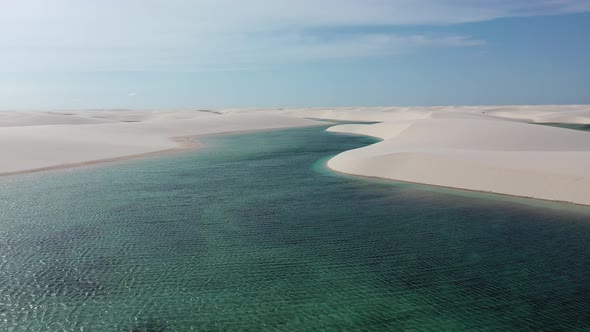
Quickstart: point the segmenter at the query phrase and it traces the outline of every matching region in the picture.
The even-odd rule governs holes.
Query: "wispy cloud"
[[[435,26],[490,20],[504,17],[559,14],[590,11],[590,2],[586,0],[549,0],[545,1],[515,0],[257,0],[242,1],[222,0],[160,0],[130,1],[106,0],[102,1],[80,0],[20,0],[3,3],[0,13],[0,71],[81,70],[200,70],[220,67],[227,68],[290,61],[320,60],[334,58],[377,56],[397,53],[409,49],[432,47],[467,47],[484,45],[485,41],[470,36],[448,35],[385,33],[354,33],[342,34],[329,38],[315,32],[319,28],[324,30],[376,26],[391,27],[409,25],[431,29]]]
[[[426,47],[465,47],[485,45],[485,41],[474,39],[468,36],[452,36],[434,37],[423,35],[404,35],[389,33],[361,33],[340,35],[336,37],[326,38],[311,34],[293,34],[283,35],[267,40],[261,39],[258,49],[270,49],[274,50],[265,56],[256,53],[254,49],[247,53],[254,55],[251,61],[265,57],[267,62],[271,62],[275,59],[280,60],[299,61],[325,59],[376,56],[396,54],[405,50]],[[241,50],[250,46],[242,45]]]

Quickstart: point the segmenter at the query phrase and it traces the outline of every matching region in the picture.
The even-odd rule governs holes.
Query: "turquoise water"
[[[590,329],[590,210],[565,205],[501,198],[497,196],[444,190],[425,190],[419,186],[341,176],[321,170],[319,160],[344,150],[373,143],[369,138],[328,133],[317,127],[207,138],[207,148],[194,152],[92,167],[0,178],[0,330],[29,331],[85,330],[92,331],[320,331],[364,330],[425,331],[505,331],[510,330],[581,331]]]

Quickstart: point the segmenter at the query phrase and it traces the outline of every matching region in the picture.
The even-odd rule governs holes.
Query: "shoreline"
[[[403,141],[407,133],[406,129],[411,128],[417,120],[392,136],[385,136],[375,127],[389,125],[385,122],[376,125],[334,126],[327,129],[327,131],[336,134],[360,135],[374,139],[373,143],[360,148],[343,151],[324,160],[324,168],[332,172],[349,176],[410,184],[475,193],[487,194],[559,204],[586,208],[590,207],[584,195],[576,197],[572,196],[572,200],[566,199],[554,199],[543,192],[536,191],[530,187],[522,186],[490,188],[489,183],[481,182],[470,182],[471,188],[463,186],[469,182],[461,181],[462,173],[454,174],[429,168],[415,170],[424,164],[414,163],[407,167],[393,171],[396,164],[408,162],[408,156],[399,161],[390,156],[415,153],[419,154],[423,151],[412,146],[396,145],[398,141]],[[485,169],[488,165],[480,163],[481,168],[476,170],[477,176],[484,177],[499,176],[489,171],[500,172],[510,172],[510,169],[493,168]],[[385,162],[389,166],[387,171],[374,166],[368,167],[367,162],[372,159],[378,160],[386,157]],[[440,174],[444,174],[443,179],[451,179],[442,182],[457,182],[454,184],[440,184],[428,181],[428,176],[435,181],[440,180]],[[429,162],[444,161],[443,157],[448,152],[443,150]],[[550,173],[537,175],[542,182],[547,180],[550,175],[552,180],[558,178]],[[505,180],[515,176],[507,173],[498,179]],[[589,134],[586,130],[578,130],[576,135]],[[419,181],[421,176],[426,177],[424,182]],[[573,129],[560,127],[560,129],[570,131]],[[535,123],[524,123],[528,125],[538,125]],[[438,178],[430,175],[438,173]],[[486,153],[485,149],[477,152]],[[469,162],[469,158],[462,161]],[[548,184],[545,188],[552,188]],[[424,140],[424,135],[419,138]],[[493,154],[497,151],[489,151]],[[524,151],[528,152],[539,152],[537,151]],[[415,179],[403,179],[409,177]],[[575,184],[579,187],[583,184]],[[466,149],[468,153],[472,150]],[[436,151],[435,147],[432,151]],[[370,165],[374,165],[375,161]]]
[[[102,164],[198,149],[201,137],[314,126],[323,126],[328,132],[371,137],[375,143],[359,148],[343,151],[329,160],[329,169],[337,173],[465,191],[485,193],[583,206],[590,205],[590,133],[546,125],[537,125],[541,122],[590,124],[590,105],[558,109],[548,106],[522,107],[368,108],[256,110],[221,110],[214,113],[189,111],[131,112],[112,110],[74,112],[66,116],[50,112],[0,112],[0,154],[4,158],[0,164],[0,177],[5,177]]]
[[[0,111],[0,154],[3,158],[0,162],[0,177],[60,169],[85,166],[175,152],[196,148],[198,137],[214,134],[219,134],[298,127],[316,125],[321,123],[300,117],[266,112],[244,112],[231,111],[214,113],[185,110],[180,111],[164,110],[158,112],[109,110],[91,111],[80,110],[67,115],[57,114],[53,111],[19,112]]]
[[[164,155],[194,151],[204,147],[204,143],[199,142],[197,138],[210,137],[221,135],[243,134],[250,133],[270,131],[291,129],[316,126],[327,126],[327,124],[321,123],[302,126],[275,128],[251,129],[232,131],[227,131],[207,134],[173,137],[169,139],[178,144],[179,147],[143,153],[87,161],[76,163],[69,163],[52,166],[0,173],[0,178],[60,170],[93,166],[137,159],[153,157]]]
[[[225,135],[241,134],[299,128],[302,127],[293,127],[289,128],[279,128],[257,129],[221,132],[194,136],[187,136],[172,138],[170,139],[179,145],[177,148],[168,149],[144,153],[88,161],[77,163],[72,163],[5,173],[0,173],[0,178],[13,176],[30,174],[85,167],[94,166],[130,160],[160,156],[198,150],[204,146],[202,143],[197,140],[200,137],[209,137]],[[344,175],[362,179],[369,179],[395,183],[396,182],[442,189],[446,190],[461,191],[468,193],[472,193],[501,196],[507,198],[516,198],[529,201],[535,201],[555,204],[559,204],[563,206],[589,208],[590,205],[569,201],[553,200],[520,195],[509,194],[491,191],[479,190],[417,182],[376,176],[364,175],[349,173],[332,168],[328,165],[328,161],[337,155],[332,156],[327,156],[323,162],[323,167],[334,174],[339,175]],[[377,141],[373,144],[383,141],[378,137],[355,133],[331,132],[334,134],[369,137]],[[326,124],[319,124],[315,126],[323,126]],[[331,123],[338,125],[334,122]]]
[[[329,127],[328,132],[361,135],[373,138],[376,142],[360,148],[341,152],[327,162],[328,169],[344,174],[432,186],[577,205],[590,207],[590,175],[587,171],[590,167],[590,132],[582,130],[574,130],[553,126],[546,126],[525,122],[494,118],[472,113],[433,112],[429,113],[415,111],[395,114],[381,123],[370,125],[354,124]]]
[[[211,137],[215,136],[261,132],[299,128],[303,127],[289,127],[283,128],[251,129],[235,131],[229,131],[192,136],[186,136],[171,138],[179,146],[174,148],[144,153],[87,161],[85,162],[64,164],[46,167],[9,172],[0,173],[0,178],[69,169],[87,167],[119,162],[124,161],[194,151],[205,146],[197,139],[201,137]],[[567,207],[581,208],[585,209],[590,208],[590,204],[585,204],[562,200],[555,200],[490,191],[463,188],[419,182],[376,176],[356,174],[338,170],[329,166],[328,162],[337,155],[323,157],[322,165],[324,169],[330,172],[334,175],[341,176],[343,175],[361,179],[368,179],[394,183],[396,182],[406,184],[428,187],[435,189],[490,195],[501,197],[508,199],[515,198],[521,200],[525,200],[530,204],[535,202],[557,204],[562,208]],[[375,139],[374,144],[384,141],[376,136],[369,136],[364,134],[356,133],[335,132],[327,131],[337,135],[363,136]],[[324,123],[310,126],[327,126]],[[332,124],[339,125],[333,121]]]
[[[149,152],[102,159],[93,160],[76,163],[70,163],[52,166],[10,172],[0,173],[0,178],[21,175],[45,172],[74,168],[78,168],[118,162],[123,161],[136,159],[153,157],[163,155],[197,150],[203,146],[202,144],[195,139],[197,137],[187,136],[183,137],[173,138],[172,141],[178,143],[178,147],[174,148]]]
[[[323,167],[333,174],[340,176],[348,176],[361,179],[377,180],[379,181],[395,183],[396,182],[417,186],[429,187],[433,189],[440,189],[452,191],[498,196],[498,198],[513,199],[517,199],[528,202],[529,204],[538,203],[547,203],[559,205],[563,208],[568,207],[585,209],[586,212],[590,213],[590,205],[568,201],[553,200],[541,198],[537,198],[532,196],[526,196],[503,193],[490,191],[469,189],[440,185],[409,181],[382,177],[376,176],[362,175],[340,171],[333,168],[328,165],[328,161],[335,156],[328,156],[323,162]]]

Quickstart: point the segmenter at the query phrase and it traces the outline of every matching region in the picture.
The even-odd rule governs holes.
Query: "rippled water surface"
[[[208,148],[193,152],[94,167],[0,178],[0,330],[29,331],[83,330],[94,331],[235,331],[318,331],[365,330],[424,331],[590,330],[590,214],[587,209],[496,198],[492,195],[468,194],[442,190],[426,190],[418,186],[342,176],[323,171],[316,161],[338,152],[372,143],[369,138],[331,134],[318,127],[208,138]]]

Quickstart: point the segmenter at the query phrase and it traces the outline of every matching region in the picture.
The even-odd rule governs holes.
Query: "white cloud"
[[[504,17],[571,13],[590,10],[590,0],[551,0],[543,1],[519,0],[248,0],[131,0],[127,1],[111,0],[96,1],[88,0],[9,0],[2,3],[0,13],[0,71],[77,70],[195,70],[256,65],[273,62],[392,54],[408,48],[427,47],[461,47],[483,45],[484,41],[466,36],[445,36],[357,33],[342,34],[330,39],[311,31],[373,26],[393,26],[407,25],[432,26],[481,21]]]

